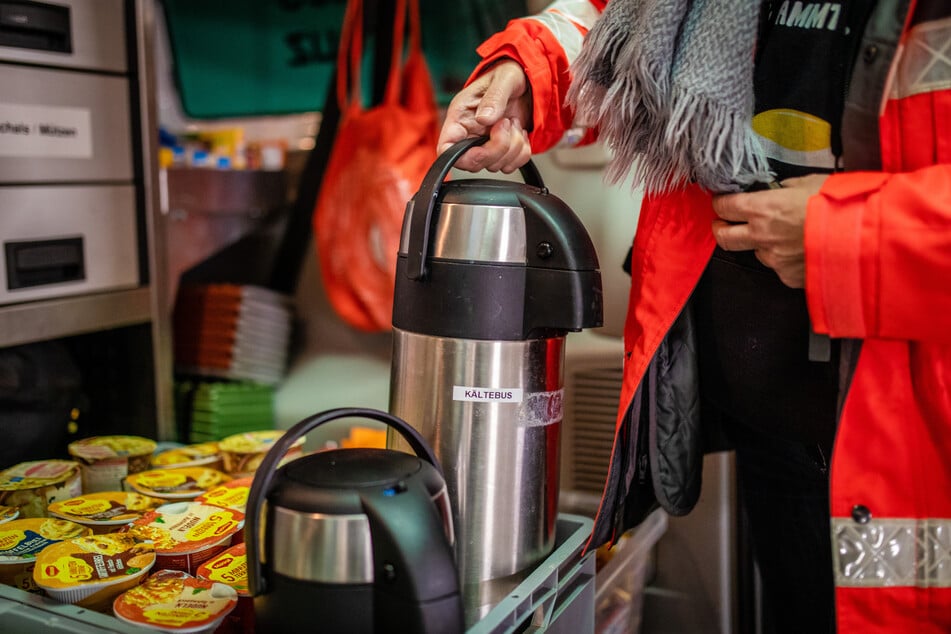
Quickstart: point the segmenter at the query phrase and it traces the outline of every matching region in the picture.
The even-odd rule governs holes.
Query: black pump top
[[[520,340],[557,335],[603,325],[603,304],[601,280],[596,250],[581,220],[565,203],[548,191],[531,161],[521,170],[526,183],[485,179],[462,179],[443,182],[454,161],[466,150],[485,141],[483,137],[460,142],[441,155],[426,176],[420,189],[407,206],[397,270],[392,324],[398,329],[427,335],[486,340]],[[439,221],[440,208],[445,205],[522,209],[524,223],[525,261],[517,263],[435,257],[431,246]]]

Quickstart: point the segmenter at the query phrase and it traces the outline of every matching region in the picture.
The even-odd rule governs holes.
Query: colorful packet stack
[[[285,375],[293,318],[293,305],[290,297],[258,286],[227,284],[206,284],[202,285],[184,285],[179,289],[173,317],[175,366],[178,373],[252,381],[272,385],[278,383]]]
[[[235,434],[275,428],[274,405],[274,386],[250,382],[200,382],[196,384],[179,383],[178,397],[184,401],[178,411],[187,421],[184,426],[187,431],[183,436],[188,438],[188,442],[196,443],[220,440]]]

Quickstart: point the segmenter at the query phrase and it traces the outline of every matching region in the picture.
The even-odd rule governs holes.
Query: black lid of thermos
[[[485,136],[459,142],[438,157],[424,178],[422,185],[406,206],[396,275],[393,326],[402,330],[436,336],[471,339],[520,341],[600,326],[603,322],[602,286],[596,250],[582,222],[566,204],[548,191],[531,161],[520,169],[525,184],[502,180],[470,179],[444,181],[456,160],[467,150],[486,141]],[[507,238],[516,237],[518,257],[481,255],[496,246],[476,244],[484,238],[497,241],[499,233],[473,231],[491,222],[516,225],[517,230],[501,227]],[[495,210],[521,210],[518,214],[507,213],[501,221]],[[447,214],[445,210],[478,210],[473,214]],[[463,227],[452,227],[459,217],[474,224]],[[444,247],[455,238],[456,247]]]

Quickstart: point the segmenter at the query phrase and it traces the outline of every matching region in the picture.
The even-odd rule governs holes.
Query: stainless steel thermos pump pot
[[[417,633],[457,634],[463,630],[463,611],[452,550],[453,532],[446,489],[436,457],[419,434],[403,421],[380,410],[346,407],[308,417],[287,431],[272,447],[255,474],[248,499],[245,532],[250,591],[253,597],[258,632]],[[310,454],[277,467],[289,448],[309,430],[332,420],[357,417],[383,422],[404,438],[416,455],[385,449],[338,449]]]
[[[538,171],[530,161],[520,170],[524,183],[482,178],[445,180],[458,157],[485,138],[461,141],[437,158],[405,210],[397,267],[393,313],[394,346],[391,369],[390,411],[417,429],[441,462],[448,489],[456,537],[455,552],[468,626],[507,595],[554,546],[558,494],[559,434],[562,417],[564,344],[566,333],[602,325],[602,289],[596,251],[581,221],[566,204],[547,190]],[[390,432],[387,446],[406,450],[406,440]]]

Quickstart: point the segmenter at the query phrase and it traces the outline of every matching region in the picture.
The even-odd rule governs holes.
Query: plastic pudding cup
[[[158,568],[177,570],[194,575],[201,564],[229,547],[234,536],[240,532],[244,524],[244,516],[242,512],[191,501],[171,503],[158,508],[132,523],[126,530],[140,538],[154,541]]]
[[[94,531],[77,523],[55,518],[28,518],[10,521],[0,526],[0,583],[16,587],[29,592],[41,593],[40,589],[33,580],[33,572],[37,554],[52,544],[71,538],[91,535]]]
[[[125,532],[74,538],[51,545],[38,553],[34,573],[34,581],[54,600],[64,603],[70,603],[96,611],[107,612],[116,596],[141,582],[156,562],[154,548],[151,542],[144,542]]]
[[[19,507],[0,505],[0,525],[16,519],[19,517],[20,511]]]
[[[97,534],[113,532],[139,518],[147,512],[156,508],[168,501],[134,492],[111,491],[85,494],[66,500],[53,503],[49,508],[50,515],[75,522],[89,527]]]
[[[279,430],[264,430],[266,431],[249,432],[230,436],[220,441],[219,445],[223,461],[223,469],[235,478],[252,476],[272,446],[286,432]],[[303,452],[303,446],[306,439],[302,437],[295,441],[282,460],[282,464],[301,456]]]
[[[252,483],[254,477],[245,477],[231,480],[213,488],[198,496],[196,501],[212,505],[244,512]]]
[[[198,577],[228,585],[236,590],[238,599],[236,608],[225,620],[218,632],[220,634],[238,633],[251,634],[254,630],[255,618],[253,597],[249,594],[248,579],[248,570],[245,544],[241,543],[230,548],[203,564],[198,571]]]
[[[219,447],[217,442],[207,442],[184,446],[160,452],[152,457],[151,462],[153,468],[205,467],[218,470],[222,469],[222,460]]]
[[[124,622],[164,632],[179,632],[189,634],[202,634],[215,632],[224,620],[234,609],[237,603],[237,593],[233,588],[225,584],[194,577],[181,571],[161,570],[139,586],[123,593],[113,601],[113,611],[116,617]]]
[[[157,446],[156,442],[146,438],[135,436],[121,436],[117,435],[92,437],[73,442],[68,447],[69,454],[82,465],[83,493],[123,490],[124,481],[127,476],[148,469],[151,461],[151,455]]]
[[[0,505],[17,507],[20,518],[39,518],[48,516],[49,503],[74,497],[82,493],[82,484],[79,467],[75,462],[67,460],[43,460],[20,463],[0,472]]]
[[[217,470],[204,467],[179,467],[177,468],[161,468],[144,471],[128,476],[126,482],[130,488],[142,494],[167,500],[188,500],[193,499],[210,489],[230,480],[232,476]]]

